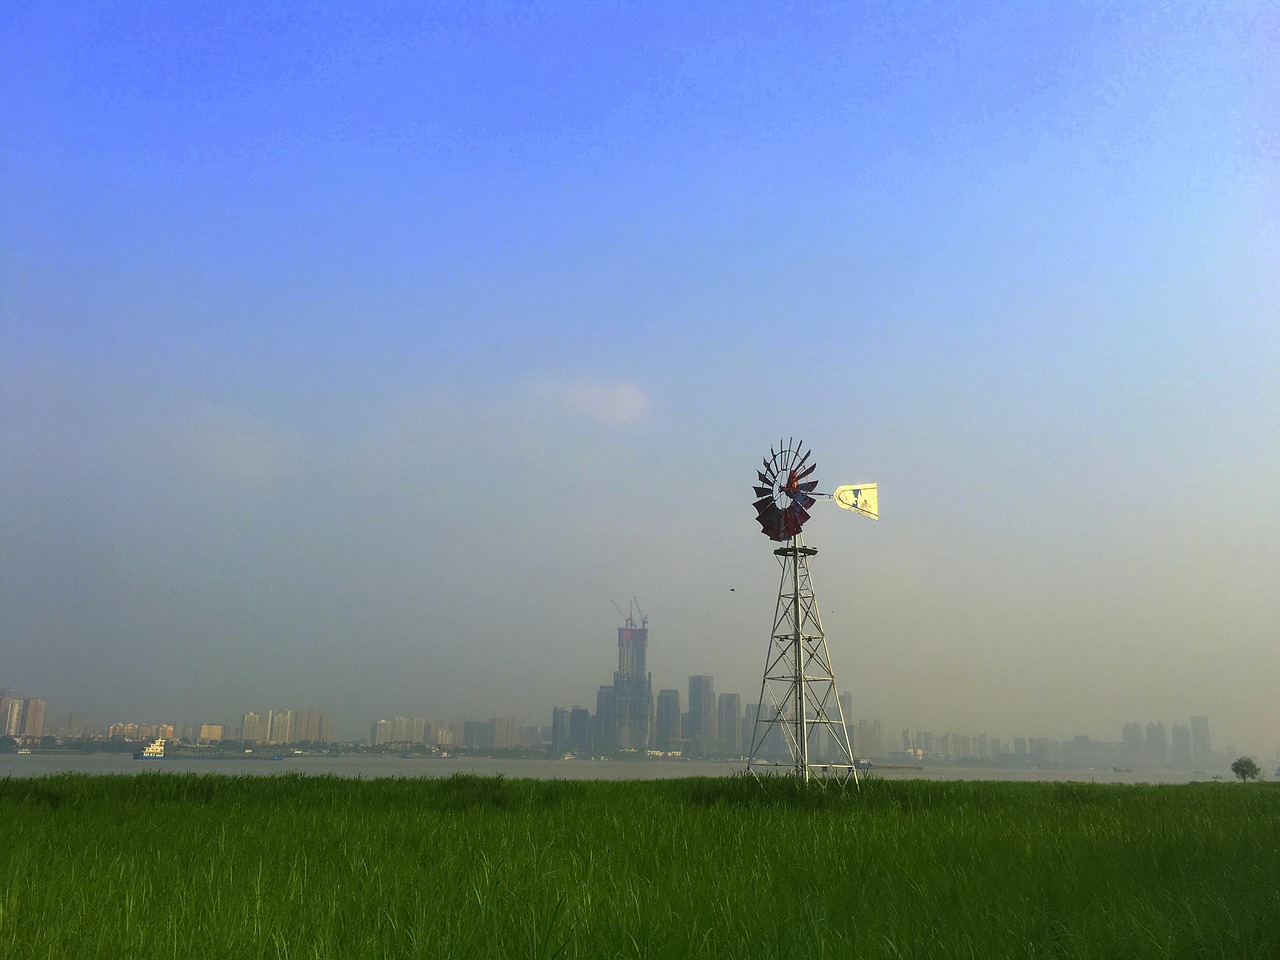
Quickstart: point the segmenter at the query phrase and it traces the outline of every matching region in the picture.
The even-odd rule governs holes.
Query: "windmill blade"
[[[803,479],[813,473],[817,466],[816,461],[803,470],[798,472],[798,479]]]
[[[772,486],[755,486],[753,489],[757,497],[764,497],[771,496],[772,492]]]

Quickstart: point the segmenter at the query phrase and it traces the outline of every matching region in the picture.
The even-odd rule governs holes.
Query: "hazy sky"
[[[879,481],[882,521],[820,508],[805,530],[837,675],[863,717],[956,732],[1118,739],[1122,722],[1210,716],[1215,742],[1274,755],[1280,741],[1280,22],[1274,4],[469,4],[127,4],[6,4],[0,33],[0,684],[100,720],[229,719],[249,709],[315,704],[356,737],[376,715],[514,715],[546,724],[553,704],[590,704],[616,665],[616,609],[635,594],[648,616],[654,689],[711,672],[718,690],[757,696],[779,573],[751,506],[755,466],[780,435],[805,438],[824,484]]]

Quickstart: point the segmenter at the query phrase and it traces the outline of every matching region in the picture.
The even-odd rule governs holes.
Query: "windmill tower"
[[[817,465],[809,462],[811,452],[793,438],[765,458],[755,487],[757,519],[768,539],[785,544],[774,550],[782,570],[769,649],[766,659],[748,762],[756,765],[770,749],[778,753],[779,739],[789,756],[791,772],[801,781],[823,772],[858,777],[810,573],[810,562],[818,550],[804,544],[800,531],[810,515],[807,510],[819,499],[831,499],[844,508],[878,520],[878,491],[875,483],[837,487],[830,495],[817,492],[818,481],[812,477]],[[833,758],[816,761],[817,748],[825,744]]]

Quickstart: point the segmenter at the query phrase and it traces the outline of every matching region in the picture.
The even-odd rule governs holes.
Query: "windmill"
[[[814,773],[832,772],[858,778],[810,574],[810,560],[818,551],[802,542],[801,529],[810,516],[808,511],[819,499],[833,500],[838,506],[878,520],[878,489],[875,483],[840,486],[828,495],[817,491],[818,481],[812,477],[817,466],[801,442],[791,438],[763,459],[763,469],[758,471],[754,505],[762,531],[770,540],[786,544],[772,551],[779,558],[781,577],[769,650],[766,659],[748,764],[759,764],[767,750],[777,748],[779,738],[784,743],[794,776],[807,782]],[[824,732],[834,759],[814,762],[810,756]]]

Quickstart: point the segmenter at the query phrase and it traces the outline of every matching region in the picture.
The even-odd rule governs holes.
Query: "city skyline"
[[[611,602],[637,596],[648,611],[655,690],[704,674],[754,702],[776,597],[777,569],[750,505],[759,462],[779,436],[804,439],[821,487],[877,481],[881,521],[868,524],[821,502],[804,528],[835,674],[859,711],[891,725],[1112,736],[1128,720],[1209,716],[1222,740],[1269,753],[1280,741],[1279,501],[1280,169],[1275,19],[1267,5],[655,4],[107,7],[7,4],[0,12],[6,71],[0,175],[0,683],[107,723],[122,706],[152,717],[238,718],[274,704],[321,705],[355,734],[376,714],[537,715],[567,701],[595,708],[602,638],[615,634]]]
[[[595,714],[579,704],[548,706],[547,717],[505,714],[480,721],[475,711],[446,719],[429,711],[375,712],[367,743],[403,742],[448,745],[470,744],[475,736],[469,728],[510,723],[501,738],[489,734],[504,745],[533,747],[525,730],[544,730],[547,742],[556,743],[557,714],[564,713],[564,738],[582,750],[584,733],[570,729],[570,714],[582,711],[592,723],[589,741],[597,754],[637,748],[621,744],[616,733],[603,735],[599,723],[620,725],[614,690],[641,691],[654,725],[643,750],[668,750],[657,742],[663,735],[663,695],[673,694],[668,699],[682,743],[711,738],[726,740],[726,702],[739,723],[738,738],[729,751],[746,753],[750,743],[748,719],[756,705],[737,692],[716,691],[713,673],[687,676],[687,699],[682,699],[678,688],[662,688],[654,695],[647,669],[648,618],[637,621],[631,613],[617,630],[618,667],[612,684],[599,686]],[[1059,745],[1074,743],[1121,749],[1114,753],[1114,760],[1188,769],[1207,767],[1213,753],[1219,766],[1226,760],[1212,749],[1207,717],[1190,715],[1172,723],[1168,740],[1163,720],[1124,722],[1115,740],[1076,728],[1050,737],[1043,732],[1018,734],[960,733],[945,723],[936,729],[904,726],[902,750],[906,754],[911,731],[925,739],[910,741],[911,748],[932,756],[934,742],[967,744],[957,757],[998,757],[1000,744],[1015,756],[1028,756],[1027,743],[1043,743],[1047,763],[1049,744],[1054,744],[1056,764]],[[199,739],[251,741],[262,743],[311,742],[360,742],[366,739],[337,724],[331,714],[309,707],[245,712],[240,723],[208,717],[184,722],[188,732],[217,726],[217,735]],[[858,714],[852,693],[840,693],[840,703],[855,751],[866,723],[875,722],[875,743],[885,746],[883,719]],[[14,698],[4,693],[0,698],[0,731],[25,726],[26,704],[36,703],[42,726],[48,703],[42,700]],[[150,730],[166,726],[172,733],[183,721],[172,717],[165,720],[119,720],[98,724],[99,729],[129,727]],[[1280,760],[1280,745],[1255,744],[1249,752],[1263,758]],[[997,746],[968,752],[969,741]],[[1174,762],[1184,748],[1188,763]],[[293,737],[294,728],[311,732]],[[950,747],[940,753],[951,756]]]

